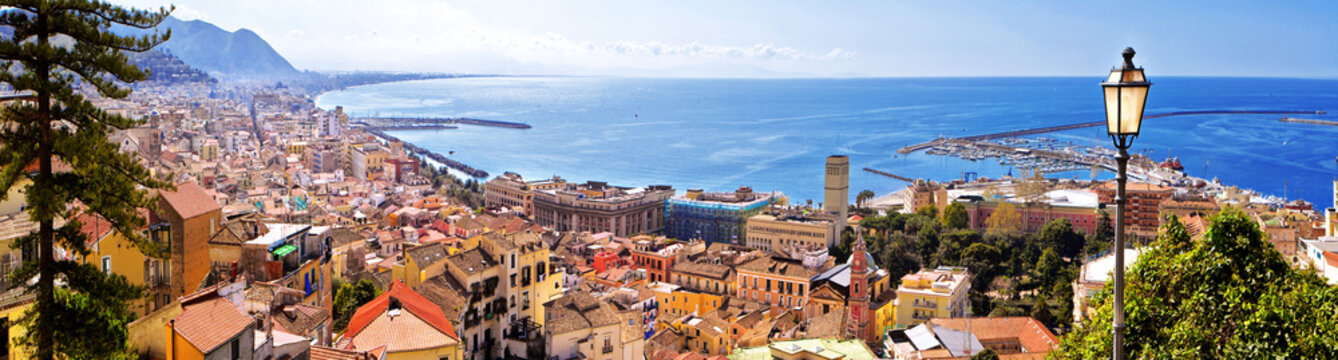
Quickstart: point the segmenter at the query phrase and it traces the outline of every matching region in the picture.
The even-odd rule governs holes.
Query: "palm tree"
[[[865,202],[872,199],[876,196],[874,192],[866,189],[859,192],[856,197],[856,201],[857,207],[862,208]]]

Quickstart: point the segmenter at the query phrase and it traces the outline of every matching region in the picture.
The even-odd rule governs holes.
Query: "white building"
[[[1310,240],[1302,239],[1301,241],[1305,258],[1308,266],[1314,269],[1322,276],[1326,278],[1329,284],[1338,284],[1338,237],[1321,237],[1315,240]]]
[[[1114,254],[1107,253],[1083,264],[1079,277],[1073,283],[1074,299],[1073,315],[1076,322],[1086,316],[1087,309],[1086,304],[1089,298],[1100,291],[1113,275],[1113,270],[1115,266],[1115,259]],[[1124,257],[1126,262],[1125,267],[1126,271],[1131,268],[1144,251],[1140,249],[1125,249]]]
[[[318,137],[333,138],[339,137],[343,132],[343,127],[338,117],[332,113],[325,113],[318,116],[316,120],[317,124],[316,128]]]

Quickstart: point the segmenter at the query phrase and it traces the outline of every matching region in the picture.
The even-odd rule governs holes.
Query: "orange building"
[[[192,182],[184,182],[176,185],[176,191],[162,191],[158,210],[167,228],[151,227],[150,231],[155,237],[159,234],[170,235],[170,280],[172,295],[180,296],[190,293],[199,287],[211,269],[210,251],[208,242],[212,235],[221,228],[223,219],[220,205],[211,195],[198,185]]]
[[[768,304],[774,309],[803,309],[811,290],[810,280],[819,273],[819,269],[806,267],[802,262],[775,256],[763,256],[739,265],[735,268],[736,274],[736,296],[743,298]]]
[[[669,241],[663,237],[655,238],[644,235],[639,235],[630,239],[633,245],[631,252],[632,262],[636,267],[647,271],[647,280],[654,282],[664,282],[669,281],[671,272],[676,260],[676,254],[684,248],[683,244]]]
[[[1174,193],[1174,189],[1170,187],[1151,184],[1130,182],[1126,186],[1127,209],[1125,213],[1125,224],[1133,235],[1144,237],[1151,237],[1156,235],[1156,231],[1160,223],[1160,206],[1163,201],[1171,197]],[[1117,189],[1117,184],[1114,180],[1101,183],[1095,188],[1100,203],[1113,205]],[[1114,216],[1112,207],[1112,219]]]

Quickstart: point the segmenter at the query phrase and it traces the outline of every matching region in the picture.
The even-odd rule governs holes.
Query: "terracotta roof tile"
[[[310,347],[310,360],[375,360],[378,359],[368,352],[349,350],[344,350],[316,345]]]
[[[207,353],[240,334],[249,334],[248,330],[254,325],[254,319],[242,313],[231,303],[223,298],[214,298],[185,306],[183,312],[174,319],[174,325],[175,331],[197,348]]]
[[[981,341],[1016,339],[1020,344],[1024,353],[1047,353],[1059,344],[1059,340],[1051,331],[1038,321],[1029,317],[998,317],[994,318],[976,318],[970,319],[970,331]],[[931,326],[939,326],[962,331],[968,328],[967,323],[968,319],[955,319],[935,318],[931,320]]]
[[[80,232],[86,236],[85,242],[90,245],[99,242],[105,236],[113,231],[111,223],[102,217],[95,214],[87,213],[82,213],[76,217],[81,225]]]
[[[397,280],[391,284],[390,289],[368,303],[357,309],[349,323],[346,336],[356,338],[362,330],[388,310],[391,296],[400,302],[402,309],[411,313],[436,329],[458,341],[458,336],[452,325],[439,307],[401,282]]]
[[[176,191],[160,191],[163,200],[167,202],[182,218],[192,218],[214,210],[220,210],[221,206],[202,188],[198,185],[192,182],[184,182],[176,185]]]

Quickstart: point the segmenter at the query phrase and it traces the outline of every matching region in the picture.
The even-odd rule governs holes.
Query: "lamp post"
[[[1139,134],[1148,91],[1151,83],[1147,82],[1142,68],[1135,67],[1132,62],[1135,52],[1132,48],[1126,48],[1122,53],[1124,60],[1123,64],[1112,69],[1106,81],[1102,83],[1107,117],[1108,133],[1118,150],[1116,157],[1118,172],[1117,176],[1116,215],[1115,240],[1113,246],[1115,258],[1114,281],[1113,331],[1113,359],[1120,360],[1124,359],[1123,334],[1125,328],[1123,295],[1124,289],[1124,216],[1126,200],[1125,193],[1127,178],[1128,149],[1133,141]]]

